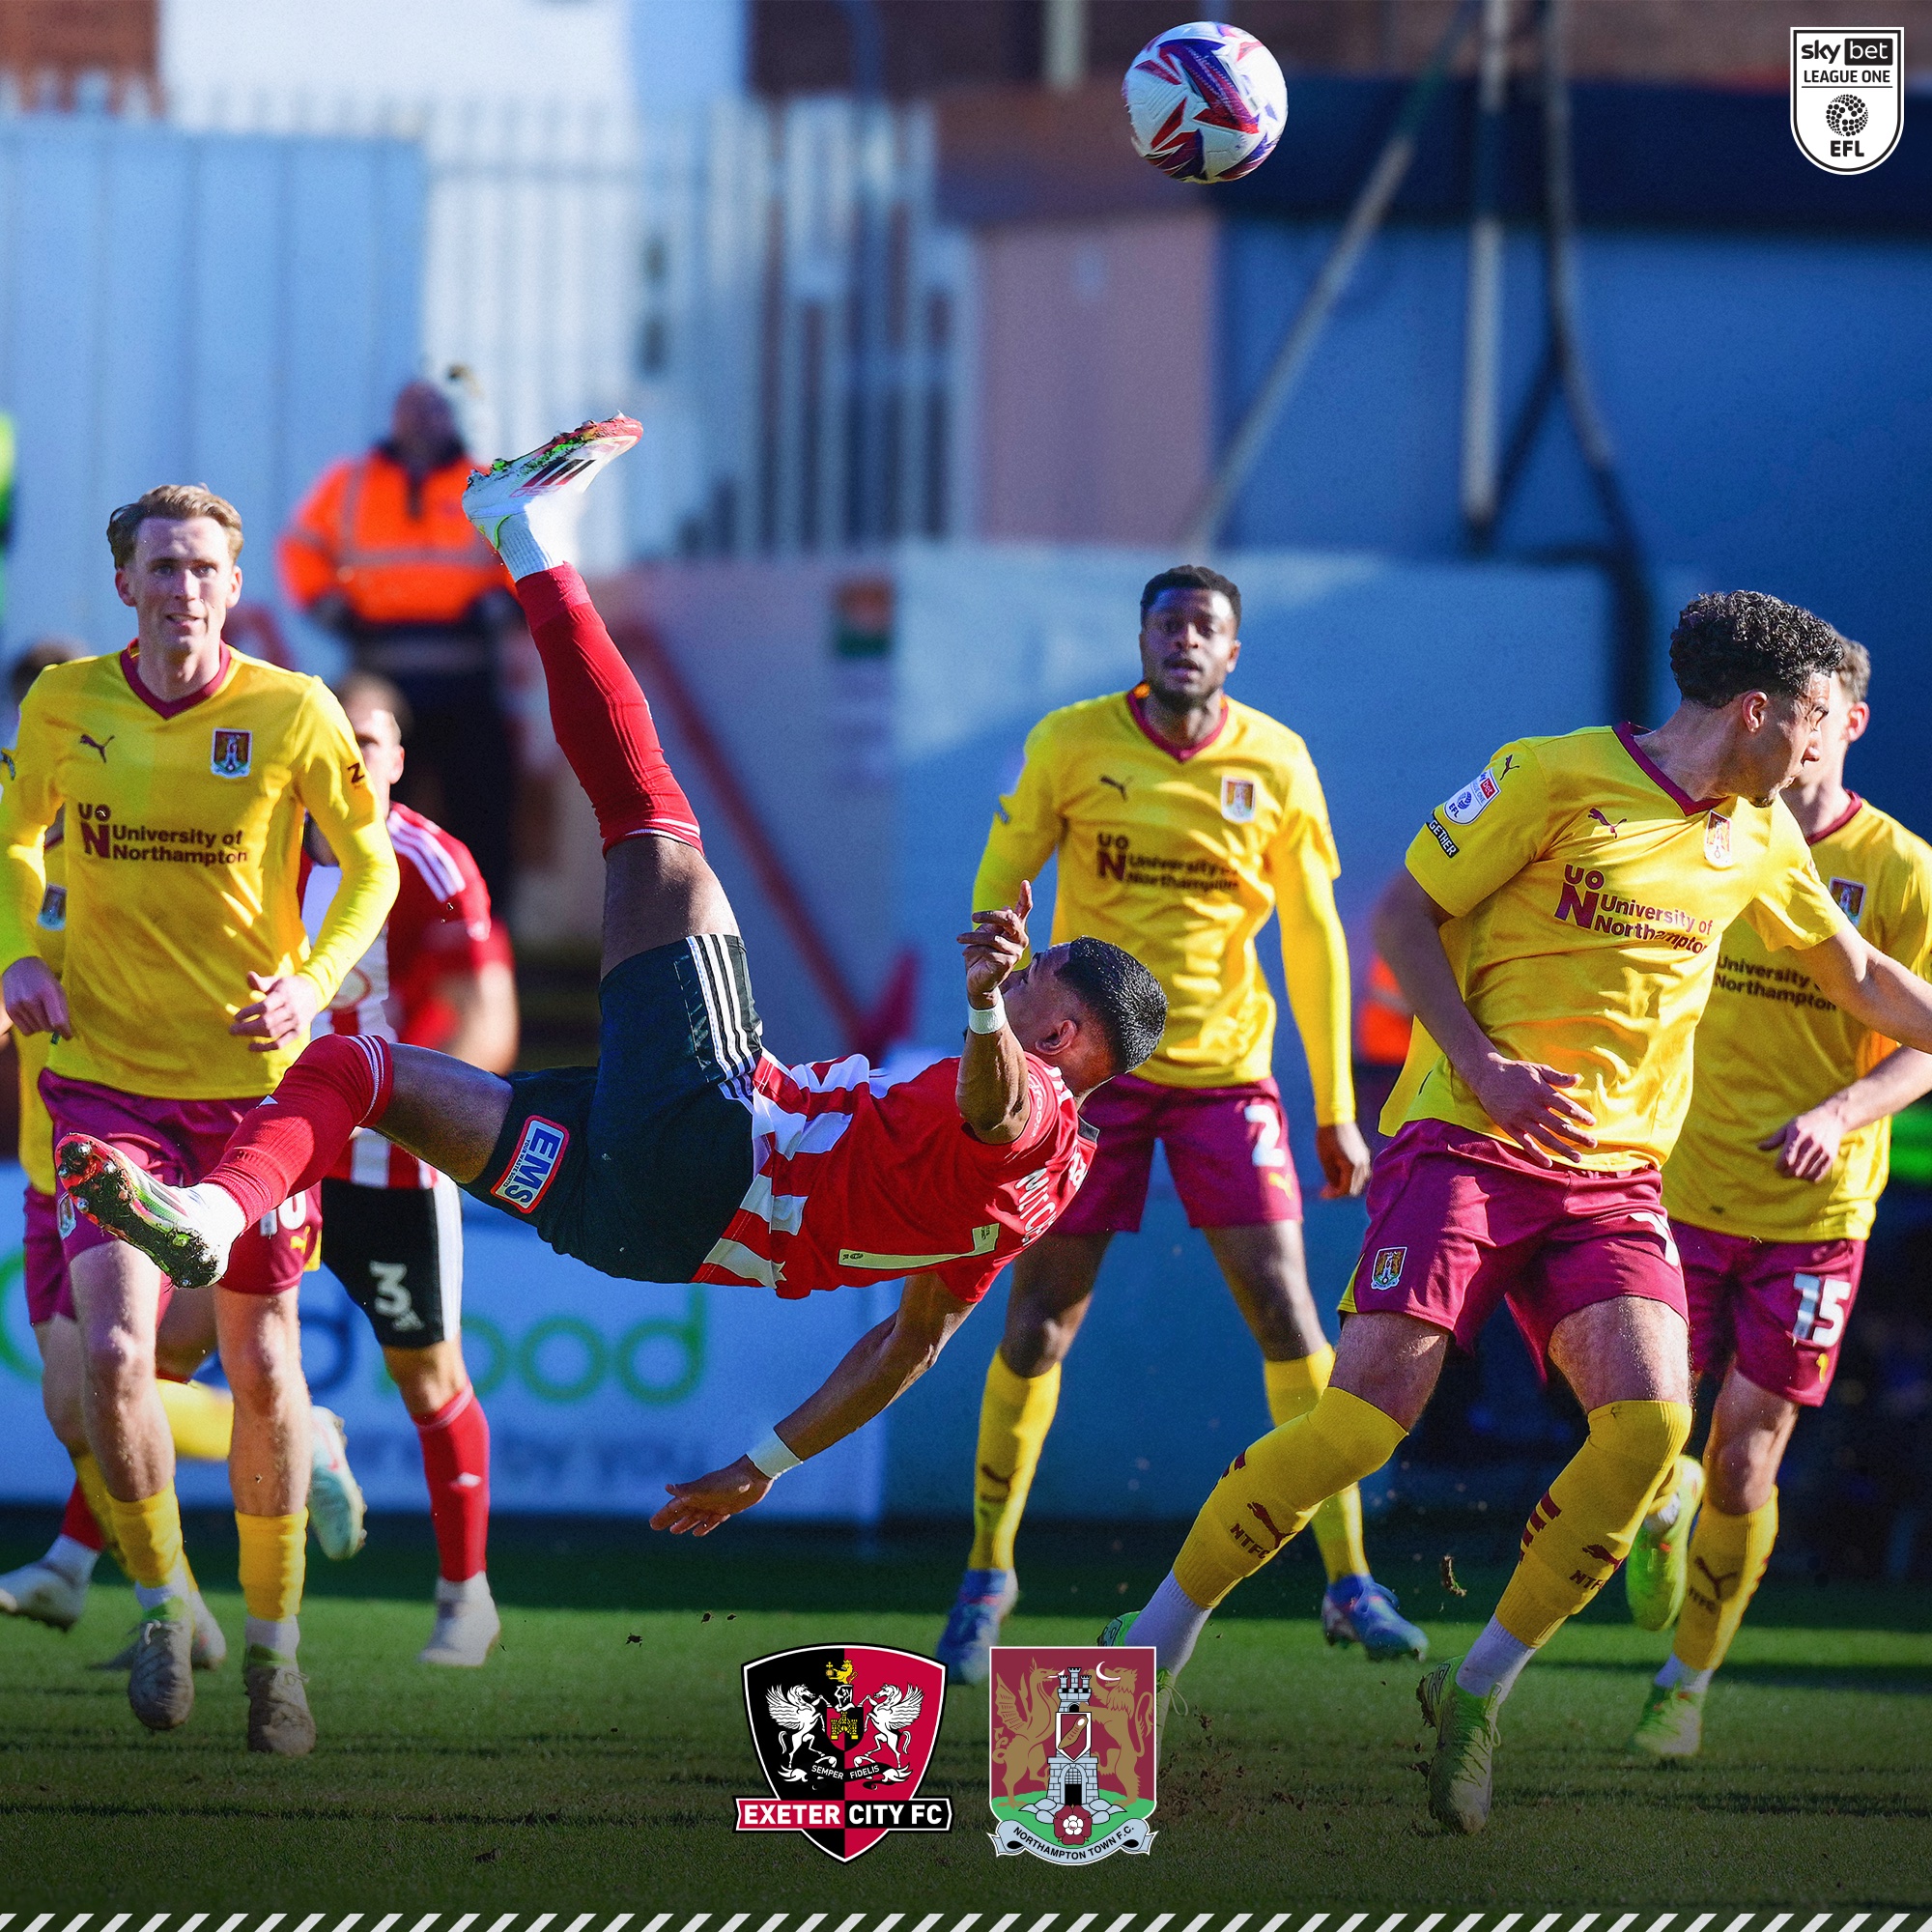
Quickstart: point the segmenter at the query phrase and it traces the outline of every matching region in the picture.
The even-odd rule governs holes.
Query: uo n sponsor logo
[[[1807,159],[1826,172],[1849,176],[1875,169],[1894,152],[1903,129],[1903,36],[1900,28],[1792,28],[1790,36],[1790,125],[1795,141]]]

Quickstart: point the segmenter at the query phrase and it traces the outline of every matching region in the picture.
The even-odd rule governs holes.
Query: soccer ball
[[[1841,137],[1855,137],[1863,131],[1869,121],[1869,108],[1860,96],[1845,94],[1833,98],[1825,107],[1825,119],[1832,131]]]
[[[1236,180],[1257,168],[1274,149],[1286,123],[1286,86],[1277,61],[1257,39],[1233,26],[1206,20],[1179,26],[1156,37],[1138,55],[1124,77],[1123,92],[1134,148],[1144,157],[1177,180],[1207,184]]]

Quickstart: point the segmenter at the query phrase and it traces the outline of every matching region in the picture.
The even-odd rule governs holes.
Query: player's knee
[[[457,1345],[440,1344],[420,1349],[384,1348],[384,1365],[397,1388],[407,1412],[417,1418],[436,1414],[460,1395],[469,1382]]]
[[[1763,1506],[1775,1491],[1783,1446],[1783,1438],[1766,1432],[1753,1432],[1715,1441],[1706,1461],[1709,1503],[1724,1515],[1747,1515]]]
[[[154,1377],[153,1340],[123,1321],[107,1320],[90,1328],[86,1337],[86,1375],[89,1382],[111,1399],[119,1399]]]
[[[227,1323],[220,1350],[222,1365],[238,1404],[256,1408],[275,1403],[293,1388],[305,1385],[300,1359],[299,1330],[295,1318],[294,1293],[247,1298],[246,1320]]]
[[[1687,1403],[1633,1401],[1610,1403],[1589,1411],[1589,1443],[1599,1450],[1632,1492],[1634,1505],[1646,1502],[1689,1437],[1692,1412]]]

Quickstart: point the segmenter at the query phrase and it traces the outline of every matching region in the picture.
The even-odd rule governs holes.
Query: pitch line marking
[[[440,1915],[436,1913],[430,1913],[423,1916],[412,1929],[412,1932],[428,1932]],[[260,1932],[270,1932],[270,1928],[266,1927],[260,1928]]]
[[[1664,1913],[1658,1918],[1648,1929],[1648,1932],[1663,1932],[1663,1928],[1669,1925],[1677,1915],[1673,1913]]]
[[[1322,1924],[1329,1915],[1325,1913],[1317,1913],[1308,1918],[1300,1928],[1300,1932],[1315,1932]]]
[[[1473,1932],[1473,1928],[1479,1923],[1483,1915],[1479,1913],[1473,1913],[1465,1916],[1456,1928],[1456,1932]],[[1505,1928],[1508,1920],[1504,1920]]]
[[[771,1915],[759,1929],[759,1932],[777,1932],[786,1915],[779,1913]],[[661,1932],[662,1927],[668,1918],[669,1914],[664,1914],[653,1919],[643,1932]]]
[[[617,1915],[605,1929],[605,1932],[620,1932],[630,1921],[634,1915],[628,1912]],[[450,1928],[450,1932],[463,1932],[475,1915],[470,1915],[460,1920],[454,1927]]]
[[[1125,1932],[1131,1921],[1134,1915],[1129,1913],[1121,1915],[1114,1920],[1108,1928],[1108,1932]]]
[[[401,1917],[400,1913],[389,1913],[381,1918],[369,1932],[386,1932],[397,1923]],[[231,1932],[231,1928],[223,1927],[221,1932]]]
[[[324,1916],[320,1913],[310,1913],[297,1928],[297,1932],[314,1932],[314,1928],[318,1925]]]
[[[448,1928],[448,1932],[466,1932],[479,1915],[474,1913],[467,1913],[458,1918],[452,1926]],[[297,1932],[308,1932],[306,1927],[297,1928]]]
[[[1587,1928],[1597,1921],[1601,1915],[1596,1913],[1588,1913],[1579,1918],[1570,1929],[1570,1932],[1587,1932]],[[1634,1914],[1626,1914],[1612,1932],[1624,1932],[1631,1920],[1634,1918]]]
[[[1356,1932],[1356,1928],[1360,1926],[1368,1915],[1364,1913],[1356,1913],[1350,1916],[1338,1929],[1338,1932]]]
[[[1163,1913],[1152,1918],[1146,1928],[1146,1932],[1162,1932],[1162,1928],[1169,1924],[1175,1916],[1170,1913]]]
[[[1007,1913],[997,1919],[990,1928],[990,1932],[1009,1932],[1009,1928],[1016,1923],[1019,1916],[1017,1913]]]
[[[660,1932],[668,1922],[671,1916],[669,1912],[662,1912],[655,1916],[644,1929],[644,1932]],[[513,1915],[507,1915],[497,1925],[492,1927],[491,1932],[503,1932]],[[769,1926],[774,1928],[782,1918],[784,1915],[775,1915]]]
[[[1699,1915],[1685,1928],[1685,1932],[1705,1932],[1705,1928],[1716,1916],[1709,1912]]]
[[[44,1912],[38,1915],[25,1929],[25,1932],[42,1932],[53,1916],[50,1912]]]
[[[742,1912],[732,1915],[719,1932],[738,1932],[738,1928],[743,1925],[750,1915]],[[611,1928],[607,1928],[607,1932],[611,1932]]]
[[[1195,1917],[1186,1928],[1186,1932],[1204,1932],[1213,1916],[1212,1914],[1203,1913]]]
[[[101,1929],[101,1932],[120,1932],[120,1928],[124,1925],[131,1915],[124,1912],[113,1916]]]
[[[1724,1932],[1741,1932],[1747,1925],[1752,1915],[1747,1912],[1740,1914],[1732,1919]]]
[[[517,1916],[513,1913],[508,1913],[499,1916],[490,1928],[490,1932],[507,1932]],[[336,1932],[347,1932],[347,1923],[343,1926],[336,1928]]]
[[[237,1913],[230,1916],[224,1922],[221,1928],[221,1932],[238,1932],[238,1928],[243,1924],[249,1916],[243,1913]]]
[[[81,1913],[71,1919],[64,1929],[64,1932],[79,1932],[92,1915],[88,1913]]]
[[[287,1916],[282,1913],[275,1913],[269,1916],[257,1929],[257,1932],[273,1932],[273,1928]],[[102,1928],[102,1932],[107,1932],[107,1928]]]
[[[1404,1917],[1404,1913],[1397,1913],[1392,1915],[1384,1920],[1381,1926],[1378,1928],[1378,1932],[1394,1932]]]
[[[1047,1928],[1051,1926],[1057,1915],[1053,1913],[1047,1913],[1038,1918],[1029,1929],[1029,1932],[1047,1932]],[[849,1928],[841,1928],[841,1932],[849,1932]]]
[[[152,1916],[141,1932],[158,1932],[168,1917],[167,1913],[159,1913]],[[0,1928],[4,1928],[6,1919],[13,1915],[0,1916]]]
[[[1865,1920],[1869,1915],[1865,1913],[1860,1913],[1853,1916],[1840,1930],[1840,1932],[1855,1932]],[[112,1928],[103,1928],[103,1932],[112,1932]]]
[[[863,1923],[867,1916],[864,1912],[848,1916],[839,1926],[838,1932],[855,1932]],[[732,1932],[732,1927],[720,1928],[720,1932]]]
[[[1893,1914],[1880,1932],[1895,1932],[1906,1917],[1903,1913]]]
[[[822,1922],[826,1916],[822,1913],[808,1915],[799,1927],[797,1932],[812,1932]],[[686,1928],[686,1932],[690,1932],[690,1928]]]
[[[1820,1928],[1827,1924],[1833,1915],[1829,1913],[1820,1913],[1813,1917],[1805,1928],[1804,1932],[1820,1932]]]
[[[1222,1932],[1238,1932],[1252,1915],[1243,1913],[1236,1916],[1228,1921]],[[1068,1928],[1068,1932],[1078,1932],[1078,1928]]]

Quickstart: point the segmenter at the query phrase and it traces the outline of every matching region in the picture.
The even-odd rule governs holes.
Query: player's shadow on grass
[[[1762,1663],[1726,1662],[1721,1672],[1722,1684],[1775,1689],[1820,1690],[1932,1698],[1932,1672],[1921,1666],[1893,1664]],[[1622,1678],[1630,1675],[1630,1666],[1594,1661],[1551,1658],[1537,1661],[1538,1673],[1587,1672]]]

